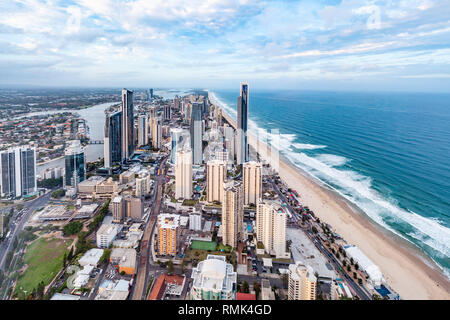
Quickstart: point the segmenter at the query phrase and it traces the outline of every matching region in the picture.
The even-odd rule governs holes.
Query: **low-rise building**
[[[118,266],[120,273],[124,272],[129,275],[134,275],[136,266],[136,258],[137,254],[135,249],[121,248],[114,248],[111,252],[110,258],[110,262],[114,265]]]
[[[104,250],[102,249],[93,248],[93,249],[88,250],[78,261],[81,267],[82,266],[90,265],[96,267],[97,267],[99,261],[103,254]]]
[[[117,235],[119,231],[118,225],[116,224],[102,224],[98,230],[96,235],[97,241],[97,247],[102,248],[109,248],[112,242],[113,242]]]

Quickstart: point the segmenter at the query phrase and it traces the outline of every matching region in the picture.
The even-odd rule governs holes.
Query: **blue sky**
[[[428,0],[364,1],[356,0],[326,1],[178,0],[75,0],[68,1],[47,0],[9,0],[0,2],[0,85],[25,84],[51,86],[178,87],[233,88],[246,79],[255,88],[287,88],[292,89],[450,91],[450,0]]]

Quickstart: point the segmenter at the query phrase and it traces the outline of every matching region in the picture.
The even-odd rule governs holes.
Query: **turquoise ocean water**
[[[370,219],[414,244],[437,263],[450,279],[450,94],[398,93],[305,92],[301,91],[255,91],[250,91],[249,112],[249,129],[256,134],[259,129],[278,129],[280,133],[280,152],[295,165],[317,178],[363,210]],[[210,94],[231,116],[235,117],[238,90],[210,90]]]

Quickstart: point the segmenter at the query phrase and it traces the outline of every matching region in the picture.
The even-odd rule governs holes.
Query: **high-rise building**
[[[123,150],[122,149],[122,111],[118,111],[110,113],[106,113],[106,117],[104,131],[104,164],[105,168],[110,168],[114,164],[119,163],[123,160],[122,154]]]
[[[65,150],[65,172],[64,183],[65,187],[72,187],[76,189],[78,184],[86,179],[86,170],[85,151],[81,144],[79,140],[72,140],[68,141],[68,145]]]
[[[175,175],[175,180],[176,185],[175,192],[175,198],[177,199],[181,198],[186,199],[191,199],[193,191],[192,168],[192,151],[189,147],[178,150],[176,154]]]
[[[134,151],[134,117],[133,96],[133,92],[129,90],[125,89],[122,92],[122,152],[123,161],[131,157]]]
[[[148,145],[149,141],[148,136],[149,138],[149,125],[148,116],[146,115],[140,115],[138,118],[138,146],[141,146]]]
[[[243,164],[243,171],[244,193],[244,204],[247,205],[251,204],[256,205],[262,195],[262,164],[254,161],[250,161]]]
[[[234,161],[235,157],[235,133],[233,127],[224,124],[224,145],[227,150],[229,153],[229,160]]]
[[[37,191],[36,172],[36,154],[35,149],[28,146],[21,146],[2,151],[0,153],[0,193],[2,197],[10,197],[15,198],[31,194]]]
[[[227,175],[226,163],[224,161],[216,160],[212,160],[207,163],[206,177],[207,181],[206,183],[207,191],[207,201],[210,202],[217,201],[222,202],[223,200],[224,188],[223,184],[226,179]]]
[[[152,138],[152,144],[153,148],[158,149],[162,148],[161,147],[162,137],[162,122],[160,117],[158,117],[153,119]]]
[[[175,256],[177,253],[177,231],[179,226],[180,216],[175,214],[158,214],[158,255],[170,255]]]
[[[134,220],[141,220],[144,214],[144,208],[143,204],[142,199],[143,198],[139,197],[126,196],[124,200],[124,207],[125,205],[124,216],[125,216]]]
[[[225,256],[213,255],[208,255],[206,259],[198,263],[197,267],[193,268],[192,273],[193,282],[190,294],[190,300],[235,300],[236,296],[237,274],[234,270],[232,264],[226,262]]]
[[[238,242],[243,240],[243,213],[244,209],[243,198],[243,187],[241,182],[233,181],[224,184],[224,192],[222,206],[222,232],[223,244],[233,246],[231,247],[237,248]]]
[[[183,140],[183,130],[178,128],[174,128],[172,129],[171,130],[171,151],[170,162],[173,164],[175,164],[176,153],[181,144]]]
[[[288,284],[288,300],[316,300],[316,291],[317,279],[314,273],[312,268],[308,265],[304,265],[300,262],[296,262],[298,263],[289,265],[289,269],[288,273],[289,277]]]
[[[202,103],[198,102],[193,102],[192,107],[192,112],[190,126],[191,141],[191,145],[193,156],[193,164],[202,164],[203,160],[202,134]]]
[[[286,258],[286,224],[287,214],[281,205],[274,201],[265,200],[267,201],[258,203],[256,213],[256,232],[257,240],[263,243],[265,252],[280,258]]]
[[[170,104],[168,104],[164,106],[164,120],[170,120],[171,118],[171,108]]]
[[[151,178],[149,173],[141,172],[143,173],[139,173],[138,177],[136,179],[136,186],[135,195],[138,197],[146,196],[150,193],[151,185]]]
[[[125,216],[125,201],[124,201],[122,196],[116,196],[112,201],[112,208],[113,222],[117,223],[121,223],[123,220]]]
[[[237,119],[238,141],[239,141],[237,153],[237,158],[238,164],[242,164],[249,161],[249,155],[247,135],[248,121],[248,106],[249,96],[248,83],[244,82],[240,84],[240,96],[238,97],[237,110]]]

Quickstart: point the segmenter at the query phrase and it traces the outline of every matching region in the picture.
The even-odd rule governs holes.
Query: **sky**
[[[28,85],[45,86],[131,87],[193,87],[213,89],[239,87],[239,81],[248,81],[252,88],[342,90],[385,90],[450,92],[450,0],[398,0],[392,1],[360,0],[324,1],[186,0],[2,0],[0,6],[0,86]]]

